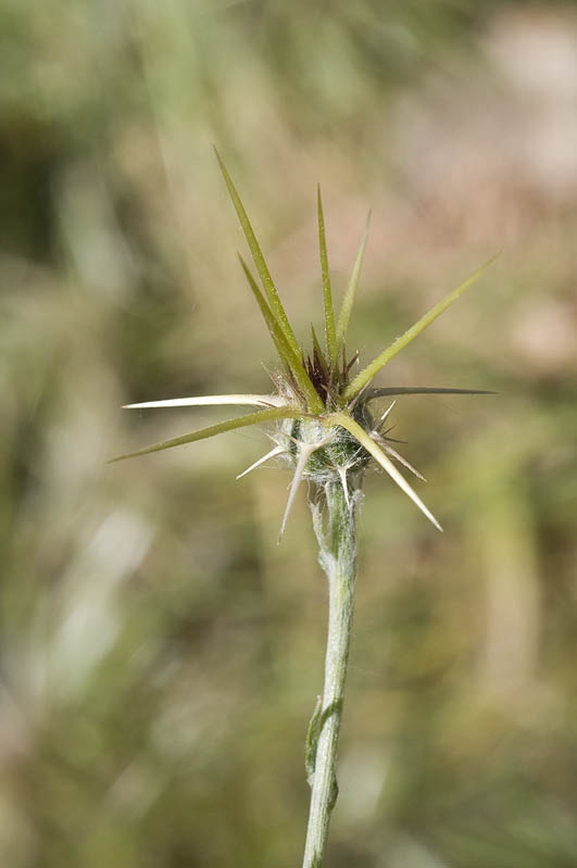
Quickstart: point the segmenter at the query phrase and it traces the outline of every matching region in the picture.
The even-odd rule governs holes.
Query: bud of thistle
[[[328,261],[322,204],[319,188],[317,199],[319,238],[323,291],[325,344],[324,349],[312,328],[312,353],[304,357],[293,331],[243,204],[225,166],[217,153],[218,161],[260,279],[260,287],[241,256],[241,264],[279,356],[281,371],[272,377],[278,393],[269,395],[230,395],[187,398],[127,405],[134,408],[151,407],[217,405],[247,405],[259,408],[255,412],[121,456],[127,458],[181,445],[247,426],[277,421],[276,447],[241,474],[245,475],[271,458],[283,456],[295,469],[281,530],[282,534],[300,480],[305,479],[322,486],[335,481],[341,484],[348,504],[351,488],[358,488],[363,472],[372,459],[379,464],[440,531],[440,525],[396,467],[394,461],[424,479],[390,444],[382,425],[393,407],[392,403],[375,425],[371,408],[372,402],[389,395],[439,393],[482,394],[478,391],[446,388],[414,387],[368,388],[378,372],[465,291],[484,271],[492,260],[476,271],[351,379],[350,373],[359,356],[357,352],[347,361],[345,341],[368,235],[368,220],[339,314],[335,316]]]

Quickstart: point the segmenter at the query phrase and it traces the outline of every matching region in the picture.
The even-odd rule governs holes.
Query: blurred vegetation
[[[316,2],[185,0],[112,2],[5,0],[0,9],[1,355],[0,616],[0,865],[12,868],[295,866],[300,861],[308,799],[302,756],[305,731],[321,680],[326,595],[303,498],[280,547],[275,546],[289,478],[280,470],[263,470],[237,483],[233,477],[260,454],[259,435],[240,433],[122,465],[106,466],[107,457],[220,418],[220,410],[124,415],[121,403],[191,394],[266,390],[271,348],[234,256],[241,239],[210,148],[216,142],[235,176],[300,334],[321,314],[314,202],[316,181],[322,183],[336,286],[344,286],[368,208],[374,218],[352,336],[367,359],[495,250],[505,251],[490,275],[382,374],[381,382],[496,389],[493,398],[405,398],[395,408],[396,436],[410,441],[404,453],[431,480],[423,497],[447,529],[441,537],[381,473],[367,478],[355,636],[329,865],[362,868],[571,868],[577,865],[577,662],[577,456],[576,443],[577,19],[574,5],[443,0]]]

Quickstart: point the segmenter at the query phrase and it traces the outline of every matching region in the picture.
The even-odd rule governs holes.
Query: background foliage
[[[332,868],[559,868],[577,865],[576,536],[577,464],[576,431],[577,21],[574,5],[435,0],[342,2],[185,0],[111,2],[4,0],[0,10],[1,352],[0,584],[0,865],[12,868],[295,866],[300,859],[308,799],[302,756],[305,730],[321,681],[326,593],[303,498],[280,547],[275,546],[289,477],[271,468],[235,483],[234,476],[259,455],[266,437],[244,432],[121,465],[104,465],[113,454],[220,419],[219,411],[121,413],[122,402],[195,394],[268,390],[265,366],[274,357],[234,255],[241,238],[210,147],[216,142],[238,183],[302,339],[312,318],[320,321],[320,281],[315,230],[315,184],[322,183],[335,284],[343,288],[369,207],[374,217],[352,335],[365,361],[498,248],[505,252],[488,277],[381,374],[381,383],[495,388],[498,398],[405,398],[397,404],[395,435],[409,441],[403,452],[430,480],[424,499],[447,529],[441,537],[381,473],[368,476],[362,519],[362,558],[337,807],[329,855]]]

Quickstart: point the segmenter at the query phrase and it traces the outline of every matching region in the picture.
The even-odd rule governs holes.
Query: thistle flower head
[[[477,280],[495,257],[491,259],[459,285],[365,367],[353,376],[358,360],[358,352],[347,355],[346,337],[368,236],[369,215],[348,285],[337,316],[335,310],[329,270],[323,210],[320,188],[317,193],[317,210],[324,313],[324,341],[320,340],[312,326],[311,348],[304,352],[294,333],[239,194],[217,151],[217,159],[249,249],[258,277],[258,281],[241,255],[239,259],[250,288],[259,307],[277,352],[279,365],[272,377],[276,392],[267,395],[239,394],[182,398],[126,405],[131,408],[232,405],[257,407],[255,411],[209,427],[155,444],[112,460],[134,457],[205,439],[224,432],[265,423],[275,423],[274,448],[240,474],[240,478],[273,458],[284,457],[294,470],[281,530],[282,534],[300,482],[305,478],[319,485],[337,481],[342,485],[348,502],[368,464],[373,461],[379,464],[439,530],[441,526],[395,465],[401,465],[422,479],[420,475],[392,446],[384,426],[394,404],[394,400],[380,416],[374,412],[375,402],[383,397],[407,394],[488,394],[482,391],[447,388],[407,387],[370,388],[376,374]]]

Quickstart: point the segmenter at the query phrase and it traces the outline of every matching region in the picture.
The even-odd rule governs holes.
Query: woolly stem
[[[313,523],[319,546],[319,561],[327,576],[329,595],[329,612],[323,695],[319,699],[309,727],[306,749],[306,759],[308,778],[311,789],[311,800],[303,864],[303,868],[321,868],[325,855],[330,817],[338,795],[336,775],[337,749],[343,709],[344,692],[352,623],[357,548],[356,541],[355,508],[360,496],[359,491],[349,500],[340,480],[326,483],[320,491],[320,502],[311,503]]]

